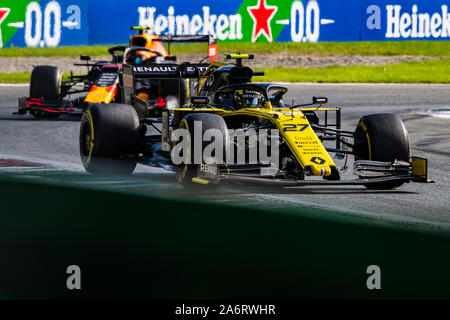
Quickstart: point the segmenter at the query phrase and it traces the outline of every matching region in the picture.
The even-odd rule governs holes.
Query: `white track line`
[[[317,86],[370,86],[374,87],[379,86],[408,86],[413,87],[417,86],[420,87],[424,86],[431,87],[435,86],[438,87],[443,87],[450,90],[450,84],[443,84],[435,83],[437,84],[423,83],[321,83],[299,82],[283,82],[273,81],[273,83],[287,85],[294,85]]]
[[[423,111],[417,112],[417,114],[439,118],[449,120],[450,118],[450,109],[446,108],[446,110],[432,109],[428,110],[424,112]]]
[[[427,86],[431,87],[434,86],[438,86],[446,88],[450,88],[450,84],[443,84],[435,83],[437,84],[423,83],[321,83],[299,82],[283,82],[273,81],[273,83],[287,85],[315,86],[375,86],[373,87],[380,86],[412,86],[410,87],[419,86]],[[26,83],[16,84],[0,83],[0,87],[26,87],[30,85]]]
[[[76,163],[60,161],[55,161],[39,158],[9,154],[0,154],[0,159],[6,160],[11,159],[17,160],[28,161],[50,166],[52,170],[59,171],[64,170],[78,172],[85,172],[85,171],[81,163],[78,164]],[[0,173],[4,169],[14,170],[15,167],[0,167]],[[42,170],[47,170],[50,168],[42,167],[36,167]]]
[[[0,83],[0,87],[27,87],[30,85],[28,84],[14,84]]]

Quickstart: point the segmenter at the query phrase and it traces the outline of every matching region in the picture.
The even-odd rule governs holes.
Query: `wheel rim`
[[[80,135],[80,152],[83,165],[87,168],[90,164],[95,145],[94,144],[94,131],[91,113],[87,109],[83,116]]]

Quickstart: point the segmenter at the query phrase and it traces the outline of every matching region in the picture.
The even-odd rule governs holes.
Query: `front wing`
[[[435,182],[427,178],[427,160],[419,157],[412,157],[410,162],[396,161],[392,163],[388,162],[366,161],[356,161],[354,165],[354,172],[359,178],[344,180],[328,180],[324,179],[318,180],[299,180],[287,178],[283,174],[272,176],[260,176],[253,174],[246,174],[223,172],[219,172],[216,179],[206,176],[199,170],[199,175],[192,181],[204,184],[218,182],[222,183],[231,182],[276,186],[319,186],[342,185],[362,185],[367,186],[390,182],[409,182],[430,183]]]
[[[15,114],[22,114],[37,112],[51,114],[82,114],[81,110],[77,110],[72,102],[67,100],[55,101],[43,101],[42,99],[34,98],[21,97],[19,100],[19,106],[18,110]]]

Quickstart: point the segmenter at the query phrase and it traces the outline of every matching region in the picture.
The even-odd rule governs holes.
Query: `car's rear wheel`
[[[356,160],[369,160],[385,162],[392,162],[396,160],[409,161],[410,154],[410,146],[408,133],[404,124],[398,115],[385,113],[383,114],[375,114],[364,116],[359,121],[355,133],[354,145],[353,152]],[[401,186],[404,182],[382,182],[384,183],[370,184],[366,185],[367,188],[376,189],[392,189]]]
[[[81,161],[85,169],[92,174],[131,174],[134,170],[137,163],[135,158],[138,154],[140,138],[140,129],[138,116],[134,108],[130,105],[118,104],[97,104],[91,106],[85,110],[82,117],[80,127],[80,136],[79,140]]]
[[[185,129],[189,133],[187,145],[188,147],[185,154],[183,154],[183,163],[178,166],[176,171],[177,181],[185,187],[191,187],[199,184],[192,181],[193,178],[197,177],[199,165],[202,165],[195,162],[196,158],[194,154],[195,149],[194,146],[194,140],[201,141],[203,142],[199,151],[203,154],[200,155],[202,163],[204,162],[203,155],[205,148],[213,141],[203,141],[203,139],[205,132],[211,129],[219,130],[220,134],[222,137],[222,159],[218,159],[219,155],[214,155],[218,161],[225,161],[229,143],[228,128],[223,118],[215,114],[205,113],[194,113],[186,115],[180,123],[180,128]],[[201,131],[195,131],[195,122],[201,123]],[[195,135],[201,133],[200,138]]]
[[[30,98],[44,99],[44,101],[56,101],[60,99],[62,76],[61,68],[53,66],[38,66],[33,69],[31,77],[30,86]],[[59,115],[59,113],[55,113],[38,110],[32,110],[29,112],[37,118],[57,118]]]

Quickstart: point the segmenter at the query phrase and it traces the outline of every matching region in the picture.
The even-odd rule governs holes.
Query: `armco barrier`
[[[288,41],[297,42],[391,40],[450,40],[450,16],[448,0],[273,0],[232,0],[224,1],[194,0],[190,1],[180,0],[165,1],[161,0],[131,0],[127,1],[113,0],[42,0],[38,1],[24,0],[1,0],[0,5],[0,46],[45,46],[123,43],[127,41],[129,34],[129,27],[138,24],[153,27],[156,33],[212,33],[221,41]]]
[[[349,218],[329,218],[336,216],[316,209],[291,210],[287,209],[265,210],[168,199],[52,184],[39,183],[37,179],[15,179],[2,176],[0,180],[0,298],[76,298],[216,299],[236,299],[357,298],[378,299],[401,298],[450,298],[450,259],[448,253],[450,238],[446,236],[382,226]],[[81,290],[68,291],[66,268],[71,265],[78,265],[81,269]],[[381,268],[381,290],[368,290],[366,283],[368,278],[367,267],[375,264]]]

